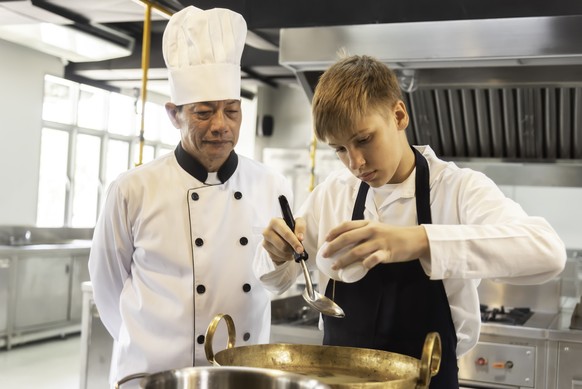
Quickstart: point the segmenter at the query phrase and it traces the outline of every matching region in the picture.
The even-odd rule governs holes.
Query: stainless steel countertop
[[[535,312],[533,316],[522,326],[518,326],[488,322],[482,323],[481,330],[482,334],[541,340],[564,341],[577,342],[582,343],[582,330],[577,330],[569,329],[570,319],[577,300],[572,298],[564,298],[561,304],[562,308],[559,313],[551,313]],[[292,325],[280,322],[272,325],[272,328],[278,328],[285,331],[312,332],[319,333],[318,326]],[[291,297],[296,297],[292,293]]]
[[[582,343],[582,330],[577,330],[569,328],[572,311],[569,307],[564,307],[560,313],[535,313],[523,326],[519,326],[491,323],[483,323],[481,329],[481,334],[504,336],[541,340],[566,341]]]
[[[546,322],[549,318],[551,321],[547,328],[532,327],[527,325],[521,326],[515,326],[502,324],[488,323],[483,323],[481,329],[481,334],[502,336],[506,337],[554,341],[562,341],[582,343],[582,330],[575,330],[569,329],[570,319],[571,315],[566,312],[561,314],[541,314],[540,322]],[[315,338],[321,337],[322,331],[320,331],[316,325],[310,326],[281,324],[272,324],[272,329],[276,331],[294,334],[298,336],[311,336]],[[535,320],[532,324],[536,325]]]
[[[40,253],[60,251],[75,252],[81,252],[85,253],[90,250],[92,241],[79,239],[80,240],[70,240],[58,243],[17,245],[0,245],[0,256],[4,256],[22,254]]]

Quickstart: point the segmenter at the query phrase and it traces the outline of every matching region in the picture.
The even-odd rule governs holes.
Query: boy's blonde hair
[[[329,135],[340,136],[351,134],[356,124],[363,116],[375,111],[381,114],[394,106],[402,97],[396,74],[384,64],[372,57],[354,55],[339,60],[322,74],[316,87],[312,103],[312,110],[315,134],[320,141],[325,141]]]

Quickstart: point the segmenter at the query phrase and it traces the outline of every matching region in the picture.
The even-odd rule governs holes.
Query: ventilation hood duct
[[[366,54],[374,56],[396,69],[418,69],[550,65],[582,65],[582,16],[572,16],[468,20],[404,23],[379,24],[281,29],[279,63],[296,71],[324,69],[336,60],[338,50],[343,47],[351,54]]]
[[[443,159],[489,166],[503,166],[499,171],[507,182],[506,171],[509,163],[518,168],[525,163],[536,163],[544,177],[536,177],[534,185],[562,182],[567,186],[582,186],[582,39],[582,16],[572,16],[493,19],[295,28],[281,29],[279,62],[292,70],[310,100],[321,73],[338,59],[338,51],[343,48],[350,54],[364,54],[374,56],[394,69],[399,77],[411,119],[407,134],[413,144],[430,144]],[[552,172],[559,164],[561,172]]]

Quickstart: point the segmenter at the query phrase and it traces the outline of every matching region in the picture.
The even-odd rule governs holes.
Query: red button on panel
[[[475,362],[476,365],[480,366],[484,366],[488,364],[487,358],[479,357]]]

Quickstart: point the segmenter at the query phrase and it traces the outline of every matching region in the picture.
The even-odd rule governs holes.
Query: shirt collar
[[[181,143],[179,143],[174,152],[178,163],[185,171],[198,180],[202,182],[206,181],[208,177],[208,172],[202,164],[192,156],[185,151],[181,145]],[[233,149],[227,159],[217,172],[217,176],[222,183],[226,182],[234,173],[238,164],[238,157]]]

